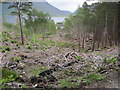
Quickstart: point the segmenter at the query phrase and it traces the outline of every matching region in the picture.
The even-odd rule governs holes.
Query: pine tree
[[[23,30],[22,27],[22,23],[21,19],[23,15],[23,13],[25,13],[29,12],[30,8],[31,10],[32,3],[30,2],[12,2],[10,6],[9,5],[8,9],[13,8],[15,8],[15,11],[12,12],[12,15],[17,15],[19,20],[20,31],[21,33],[20,32],[21,37],[21,41],[24,46]]]

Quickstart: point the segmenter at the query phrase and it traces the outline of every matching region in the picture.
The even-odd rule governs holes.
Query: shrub
[[[0,80],[0,88],[3,88],[1,89],[5,88],[4,83],[11,82],[11,81],[15,81],[15,80],[18,76],[15,72],[6,68],[0,68],[2,72],[1,71],[2,75],[2,80]]]
[[[17,61],[17,62],[21,60],[21,57],[13,57],[12,60]]]
[[[28,86],[26,85],[21,85],[21,88],[26,88]]]
[[[4,49],[2,49],[1,52],[5,53],[7,51]]]
[[[2,78],[7,78],[11,75],[13,75],[13,77],[17,77],[17,74],[13,71],[6,68],[1,68],[2,70]]]
[[[110,58],[112,59],[107,59],[106,56],[103,60],[104,63],[114,63],[118,62],[118,59],[115,57]]]
[[[89,84],[96,80],[97,81],[106,80],[106,78],[100,75],[95,73],[90,73],[92,74],[87,74],[89,75],[85,78],[88,80],[86,80],[88,84]]]
[[[76,58],[79,62],[79,60],[84,59],[80,56],[76,56]]]
[[[19,46],[18,42],[17,44],[16,42],[16,46]]]
[[[10,47],[6,47],[5,49],[6,51],[10,51]]]
[[[0,50],[2,50],[2,48],[4,47],[0,46]]]
[[[1,41],[4,42],[5,42],[9,40],[10,39],[6,38]]]
[[[70,38],[74,35],[70,34],[65,34],[65,37],[69,39],[72,39]]]
[[[13,40],[9,41],[12,43],[17,43],[17,41]]]
[[[76,87],[78,84],[75,82],[71,82],[65,79],[61,79],[63,80],[60,80],[60,86],[63,88]]]
[[[70,76],[71,74],[72,76],[73,71],[71,70],[67,70],[66,69],[65,74]]]
[[[27,49],[32,49],[30,44],[29,46],[28,44]]]
[[[119,60],[118,59],[114,57],[112,58],[106,62],[110,63],[115,63]]]
[[[20,47],[21,46],[17,46],[18,50]]]
[[[46,70],[47,70],[51,67],[45,67],[41,66],[43,67],[36,65],[32,68],[35,68],[29,72],[33,72],[31,73],[35,75],[35,76],[39,76],[40,73],[45,71]]]
[[[60,61],[60,59],[58,58],[56,58],[56,62],[59,63]]]

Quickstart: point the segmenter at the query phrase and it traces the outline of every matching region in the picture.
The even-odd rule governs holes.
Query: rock
[[[23,61],[26,57],[27,59],[27,55],[24,53],[19,53],[18,56],[22,58]]]
[[[9,68],[14,69],[16,68],[18,63],[11,60],[8,62],[7,63],[5,66]]]
[[[78,62],[79,61],[74,61],[70,62],[62,66],[66,67],[70,66]]]
[[[38,77],[31,77],[30,83],[37,83]]]
[[[44,83],[38,83],[33,86],[35,88],[43,89],[44,90],[46,87]]]
[[[48,69],[50,70],[47,70],[39,74],[39,76],[43,76],[43,77],[47,75],[49,75],[53,73],[53,69]]]
[[[24,69],[25,65],[22,63],[18,63],[17,68],[21,70]]]
[[[84,75],[84,73],[79,71],[75,74],[78,76],[80,76]]]
[[[98,73],[102,74],[108,72],[105,70],[103,70]]]
[[[17,77],[16,80],[17,81],[21,80],[19,81],[21,82],[25,82],[23,78],[22,77]]]
[[[43,79],[39,77],[34,76],[30,78],[30,83],[37,83],[45,81]]]
[[[46,76],[47,78],[50,82],[54,82],[58,80],[52,75],[48,75]]]

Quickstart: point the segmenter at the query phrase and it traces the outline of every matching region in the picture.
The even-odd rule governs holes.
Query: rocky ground
[[[24,46],[19,44],[15,42],[11,43],[13,41],[8,40],[3,42],[3,46],[2,50],[9,46],[10,48],[11,49],[6,52],[2,51],[1,59],[1,63],[0,65],[5,69],[13,70],[18,75],[16,79],[13,81],[3,83],[3,86],[10,87],[16,87],[23,88],[21,87],[30,88],[47,88],[47,87],[51,88],[65,87],[70,88],[74,87],[83,88],[118,88],[118,77],[119,79],[118,73],[120,70],[119,65],[117,59],[118,48],[114,47],[107,49],[91,52],[87,52],[85,53],[81,52],[77,52],[70,48],[65,47],[61,47],[51,46],[51,48],[47,48],[43,50],[41,50],[39,45],[30,45],[32,46],[24,45]],[[14,40],[18,41],[18,38],[13,35],[14,37],[15,38],[11,37],[12,40]],[[28,44],[33,44],[29,42],[28,42]]]

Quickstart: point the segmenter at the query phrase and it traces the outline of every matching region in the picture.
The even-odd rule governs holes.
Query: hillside
[[[59,17],[64,16],[69,16],[71,13],[72,15],[72,13],[68,11],[64,11],[60,10],[55,7],[51,5],[47,2],[34,2],[33,4],[33,8],[37,9],[38,11],[42,11],[49,14],[51,17],[54,16],[61,16]],[[10,23],[14,23],[17,21],[15,19],[17,18],[13,16],[12,17],[10,13],[14,10],[12,9],[8,9],[8,6],[12,3],[4,3],[2,6],[2,10],[3,20],[4,20]]]
[[[0,37],[1,37],[0,53],[1,57],[0,68],[1,72],[0,89],[4,90],[16,88],[30,89],[28,88],[37,90],[42,89],[55,89],[59,88],[64,90],[65,89],[75,89],[77,88],[81,90],[83,88],[86,90],[90,88],[92,90],[92,88],[97,90],[98,88],[101,90],[115,88],[118,90],[120,87],[120,52],[118,52],[120,48],[120,42],[119,38],[120,32],[118,32],[118,23],[119,18],[117,16],[119,10],[116,6],[119,4],[115,3],[97,3],[89,5],[85,2],[81,8],[75,11],[78,14],[72,15],[72,14],[68,17],[53,17],[49,18],[49,16],[42,12],[39,13],[40,9],[46,11],[46,10],[54,12],[53,14],[59,15],[65,11],[60,12],[59,9],[55,8],[45,1],[44,3],[33,3],[33,7],[38,10],[33,10],[27,14],[29,16],[25,18],[25,23],[23,22],[19,23],[22,19],[19,15],[18,23],[5,23],[2,24],[2,29]],[[11,16],[10,12],[14,9],[10,9],[11,11],[7,12],[7,7],[12,3],[8,3],[3,6],[4,9],[2,14],[4,15],[3,21],[7,21],[4,18],[8,18],[9,22],[15,20],[16,16]],[[26,8],[33,8],[27,3],[22,3],[19,2],[12,4],[19,9],[26,10]],[[23,6],[25,5],[30,6],[30,7]],[[64,22],[61,23],[63,18]],[[25,14],[22,11],[21,14]],[[57,23],[53,21],[59,22]],[[45,8],[48,7],[49,9]]]
[[[39,40],[39,43],[45,42],[43,43],[46,44],[46,48],[45,46],[44,49],[42,44],[33,44],[33,42],[28,42],[30,41],[26,40],[26,44],[24,46],[20,44],[20,36],[18,35],[14,32],[8,32],[4,31],[3,33],[7,38],[10,37],[8,40],[3,42],[3,47],[1,48],[2,52],[2,60],[1,58],[3,68],[2,69],[3,75],[2,73],[3,79],[3,86],[5,86],[8,88],[13,88],[11,87],[18,88],[69,88],[76,88],[74,87],[81,88],[118,88],[118,81],[117,83],[118,78],[117,74],[119,70],[119,67],[117,66],[117,62],[113,63],[112,62],[117,60],[117,48],[116,47],[102,50],[101,51],[87,52],[86,53],[78,52],[72,49],[72,44],[68,43],[68,41],[60,42],[60,40],[54,41],[51,42],[52,38],[48,38],[51,40],[43,41]],[[4,83],[5,78],[10,75],[12,75],[15,77],[12,77],[5,82]],[[56,37],[61,39],[63,39],[60,37]],[[7,76],[6,73],[10,73]],[[12,82],[9,81],[12,80]]]
[[[33,4],[33,8],[35,8],[40,11],[42,11],[51,15],[52,16],[68,16],[73,13],[70,13],[72,12],[60,10],[57,8],[51,5],[47,2],[34,2]]]

